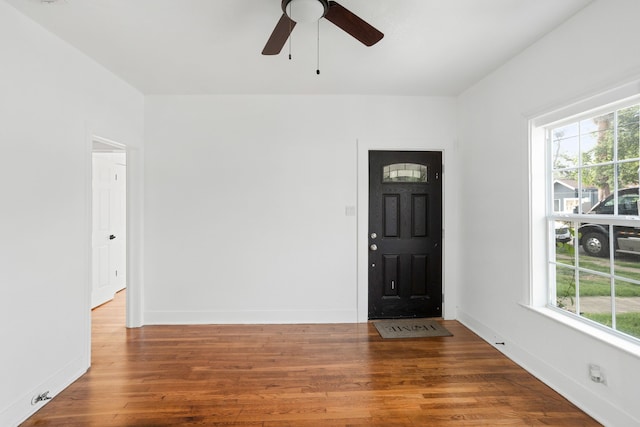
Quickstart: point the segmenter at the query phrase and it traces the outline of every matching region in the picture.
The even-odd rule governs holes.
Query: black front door
[[[369,159],[369,318],[440,317],[442,313],[442,152],[370,151]]]

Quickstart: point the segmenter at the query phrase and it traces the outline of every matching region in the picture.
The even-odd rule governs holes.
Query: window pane
[[[589,265],[590,258],[605,258],[608,266],[609,252],[609,226],[604,224],[590,223],[581,223],[578,232],[580,246],[579,256],[585,260],[581,260],[580,265],[585,268],[591,268],[598,271],[603,271],[595,267],[594,260]]]
[[[610,215],[614,213],[614,201],[615,195],[612,194],[614,190],[614,165],[601,165],[582,169],[582,185],[583,189],[589,189],[593,197],[597,191],[597,198],[604,201],[597,204],[588,212],[592,214],[606,214]]]
[[[593,312],[582,312],[582,316],[586,318],[590,319],[600,324],[611,328],[612,326],[611,313],[599,312]]]
[[[640,309],[640,285],[620,279],[616,279],[615,283],[616,285],[616,298],[631,299],[629,302],[634,304],[638,308]]]
[[[584,254],[584,250],[580,247],[578,257],[578,266],[591,270],[609,274],[611,271],[611,267],[610,263],[609,258],[595,257]],[[590,276],[589,280],[598,280],[595,278],[591,278]]]
[[[640,157],[640,144],[639,127],[640,105],[636,105],[625,109],[618,110],[618,159],[622,160]]]
[[[557,172],[553,174],[554,179],[553,188],[554,212],[563,213],[570,213],[577,212],[576,208],[579,203],[578,192],[577,169]]]
[[[633,127],[638,130],[638,125],[640,122],[640,105],[634,105],[629,107],[618,110],[618,126],[623,127]]]
[[[638,285],[620,280],[616,280],[615,284],[616,290],[616,329],[635,337],[640,338],[640,285]]]
[[[387,165],[383,167],[383,182],[411,182],[424,183],[428,182],[427,166],[418,164],[408,163],[399,163],[395,164]]]
[[[634,187],[619,190],[618,195],[618,214],[626,216],[638,216],[638,202],[639,198],[638,187],[634,185]]]
[[[554,261],[569,265],[575,265],[575,259],[574,244],[573,240],[574,232],[572,223],[568,221],[554,221],[552,222],[555,233],[555,259],[551,259]]]
[[[637,200],[638,176],[640,166],[640,162],[636,161],[632,162],[628,162],[620,163],[618,167],[618,187],[621,191],[620,196],[622,199],[622,194],[626,192],[621,190],[633,188],[637,191],[634,191]],[[622,200],[619,200],[618,204],[622,204]],[[628,213],[627,215],[638,215],[636,214]],[[638,212],[637,211],[637,207],[633,208]],[[619,212],[622,214],[622,211]]]
[[[580,140],[583,165],[599,164],[614,161],[614,135],[613,126],[614,116],[612,112],[608,114],[581,121],[580,124],[581,135]]]
[[[583,187],[580,191],[577,179],[578,171],[573,169],[553,172],[553,211],[556,213],[587,213],[599,200],[598,188],[594,187]]]
[[[614,261],[615,271],[616,275],[625,278],[640,281],[640,228],[636,227],[632,227],[614,226],[614,236],[617,248]]]
[[[580,199],[580,203],[579,207],[580,211],[575,211],[575,213],[586,213],[590,211],[592,207],[598,203],[599,199],[599,192],[597,187],[591,187],[587,188],[583,187]]]
[[[556,306],[575,313],[575,298],[576,294],[575,279],[575,270],[572,268],[556,265]]]
[[[578,125],[576,123],[560,128],[556,128],[551,131],[551,135],[552,147],[551,151],[552,155],[552,165],[553,169],[558,169],[569,168],[578,166],[579,141],[578,134]]]
[[[579,271],[580,287],[581,309],[586,311],[593,310],[589,308],[589,300],[582,300],[585,298],[597,297],[601,299],[604,298],[607,300],[607,311],[610,312],[611,296],[611,282],[610,277],[598,275],[587,272]]]
[[[611,281],[610,277],[605,277],[591,274],[584,272],[579,272],[579,294],[580,314],[597,322],[609,326],[611,325]]]

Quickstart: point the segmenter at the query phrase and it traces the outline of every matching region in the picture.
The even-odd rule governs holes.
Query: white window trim
[[[640,77],[628,83],[590,96],[564,106],[528,118],[529,151],[529,283],[527,295],[528,301],[521,305],[531,310],[640,358],[640,345],[636,339],[630,338],[614,330],[582,317],[549,305],[549,292],[548,279],[550,271],[547,254],[556,240],[552,238],[555,230],[549,230],[548,222],[549,216],[547,211],[549,204],[548,198],[552,198],[547,191],[551,186],[547,162],[547,145],[545,128],[575,121],[578,117],[596,115],[600,112],[610,111],[616,107],[640,102]],[[555,215],[558,219],[567,220],[581,219],[582,215],[564,215]],[[618,222],[625,219],[599,216],[597,220],[607,223],[614,220]],[[637,217],[627,219],[637,225]],[[546,239],[539,238],[546,235]]]

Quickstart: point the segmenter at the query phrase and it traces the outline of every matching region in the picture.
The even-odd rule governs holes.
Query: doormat
[[[381,337],[385,339],[406,338],[437,337],[448,336],[454,336],[450,332],[436,321],[429,319],[391,319],[387,320],[378,320],[373,322]]]

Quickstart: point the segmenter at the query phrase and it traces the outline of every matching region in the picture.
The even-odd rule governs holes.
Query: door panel
[[[429,281],[429,270],[428,255],[412,255],[411,265],[412,273],[411,275],[412,279],[412,296],[427,296],[427,284]]]
[[[399,208],[400,202],[398,195],[384,195],[384,232],[383,236],[388,237],[398,237],[398,231],[400,226],[399,222],[400,216]]]
[[[387,297],[394,296],[398,296],[398,291],[396,286],[395,286],[398,281],[398,271],[399,257],[396,255],[383,255],[384,265],[384,296]]]
[[[433,317],[442,315],[442,241],[442,186],[441,182],[442,154],[438,152],[371,151],[369,157],[369,318]]]
[[[428,232],[428,203],[427,201],[428,195],[422,194],[412,194],[412,237],[426,237]]]
[[[116,292],[126,288],[126,165],[118,162],[126,162],[124,158],[116,158],[115,162],[112,166],[112,176],[113,176],[110,206],[111,230],[111,234],[117,238],[110,240],[110,252],[113,259],[111,268],[112,272],[111,278],[113,288]]]

